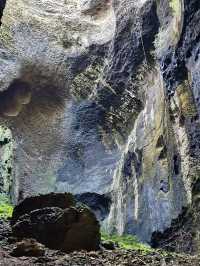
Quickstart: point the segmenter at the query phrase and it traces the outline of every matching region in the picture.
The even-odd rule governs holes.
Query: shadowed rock
[[[52,193],[44,195],[29,197],[27,198],[22,201],[14,208],[11,224],[13,224],[17,221],[19,217],[34,210],[49,207],[57,207],[61,209],[65,209],[71,207],[75,205],[75,202],[73,196],[69,193]]]
[[[20,242],[17,242],[16,245],[11,253],[12,256],[19,257],[23,256],[38,257],[43,256],[45,253],[45,249],[44,245],[41,244],[36,241],[37,240],[31,239],[26,239]]]
[[[86,207],[73,207],[73,201],[63,204],[57,204],[56,200],[56,194],[50,194],[26,199],[22,202],[14,209],[15,219],[12,219],[12,227],[13,235],[19,239],[30,238],[34,238],[39,242],[50,248],[70,252],[76,250],[96,250],[99,248],[100,240],[99,224],[94,214]],[[23,206],[26,206],[27,201],[30,205],[29,211],[23,212]],[[73,199],[71,194],[63,194],[63,200],[67,196],[71,199]],[[61,199],[62,194],[58,194],[58,199]],[[46,205],[51,205],[51,207],[44,206]],[[60,205],[60,207],[56,206]],[[19,214],[20,209],[20,216]]]
[[[93,212],[94,212],[96,216],[99,221],[103,221],[108,215],[110,210],[111,200],[108,195],[102,195],[95,193],[88,193],[90,192],[86,193],[75,195],[75,197],[77,201],[82,203],[85,204],[90,207]]]

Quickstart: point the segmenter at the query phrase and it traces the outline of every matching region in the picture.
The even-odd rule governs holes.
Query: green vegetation
[[[4,219],[11,218],[13,210],[13,207],[10,202],[8,198],[5,194],[0,194],[0,219]]]
[[[180,0],[170,0],[170,6],[175,14],[178,15],[179,15],[180,11]]]
[[[119,235],[109,235],[103,232],[102,231],[101,236],[102,241],[108,242],[106,241],[111,241],[117,244],[120,248],[130,250],[135,250],[140,251],[144,254],[146,254],[152,252],[152,248],[146,244],[141,243],[135,236],[129,235],[117,236]]]

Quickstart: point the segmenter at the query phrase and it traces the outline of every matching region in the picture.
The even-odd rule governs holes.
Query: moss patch
[[[138,241],[138,240],[135,236],[131,235],[125,235],[121,236],[115,235],[110,235],[103,232],[101,232],[101,240],[106,242],[107,241],[111,241],[117,244],[122,249],[131,250],[135,250],[140,251],[145,254],[152,252],[153,250],[151,247],[146,244],[144,244]]]
[[[180,0],[171,0],[170,2],[170,6],[175,14],[178,15],[179,15],[180,11]]]
[[[1,218],[5,219],[10,218],[12,217],[13,207],[10,202],[7,196],[3,194],[0,194],[0,219],[3,219]]]

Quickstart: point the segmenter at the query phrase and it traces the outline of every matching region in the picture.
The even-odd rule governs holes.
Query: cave
[[[164,245],[165,241],[170,244],[170,251],[194,255],[200,252],[198,239],[199,225],[199,174],[200,156],[199,152],[200,108],[198,103],[200,78],[199,66],[200,62],[200,5],[198,0],[165,0],[161,1],[151,0],[116,1],[112,0],[62,1],[43,1],[1,0],[0,5],[1,26],[0,31],[0,225],[0,247],[4,228],[9,228],[4,234],[12,234],[11,226],[16,235],[18,242],[8,243],[9,237],[3,236],[3,240],[10,249],[19,245],[36,245],[43,256],[40,249],[50,248],[69,251],[68,241],[70,238],[73,245],[80,244],[78,251],[87,240],[78,242],[77,233],[82,225],[92,229],[92,233],[82,230],[83,239],[95,235],[94,251],[100,247],[113,249],[114,257],[119,250],[122,241],[128,241],[132,248],[133,238],[146,244],[167,249]],[[14,208],[14,212],[29,200],[35,207],[24,212],[10,225],[8,219],[13,219],[10,211]],[[70,205],[61,209],[59,204],[49,204],[54,196],[60,201],[63,196],[75,199]],[[59,235],[55,246],[50,236],[50,246],[47,239],[53,232]],[[26,242],[25,233],[32,238],[34,231],[36,240]],[[116,239],[117,243],[108,243],[107,239]],[[29,257],[27,265],[32,265],[33,259]],[[184,240],[188,241],[191,249],[184,245]],[[46,196],[48,203],[41,204]],[[123,245],[122,256],[126,262]],[[40,221],[44,234],[40,233]],[[8,215],[6,219],[2,219],[2,215]],[[1,208],[7,213],[1,214]],[[55,253],[52,258],[55,265]],[[183,229],[183,240],[180,236]],[[67,241],[62,240],[66,236]]]

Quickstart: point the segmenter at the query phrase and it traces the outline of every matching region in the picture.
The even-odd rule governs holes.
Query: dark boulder
[[[61,209],[65,209],[70,207],[75,206],[75,201],[73,195],[69,193],[51,193],[43,195],[29,197],[20,202],[14,209],[11,221],[11,224],[13,224],[17,221],[19,217],[34,210],[49,207],[57,207]]]
[[[100,240],[100,227],[98,222],[94,214],[86,207],[77,207],[73,206],[63,209],[57,207],[48,207],[40,208],[31,211],[20,216],[12,225],[12,229],[13,235],[19,239],[30,238],[34,238],[39,242],[52,249],[61,250],[66,252],[70,252],[76,250],[88,250],[86,251],[96,250],[99,248]],[[42,196],[38,196],[39,199]]]

